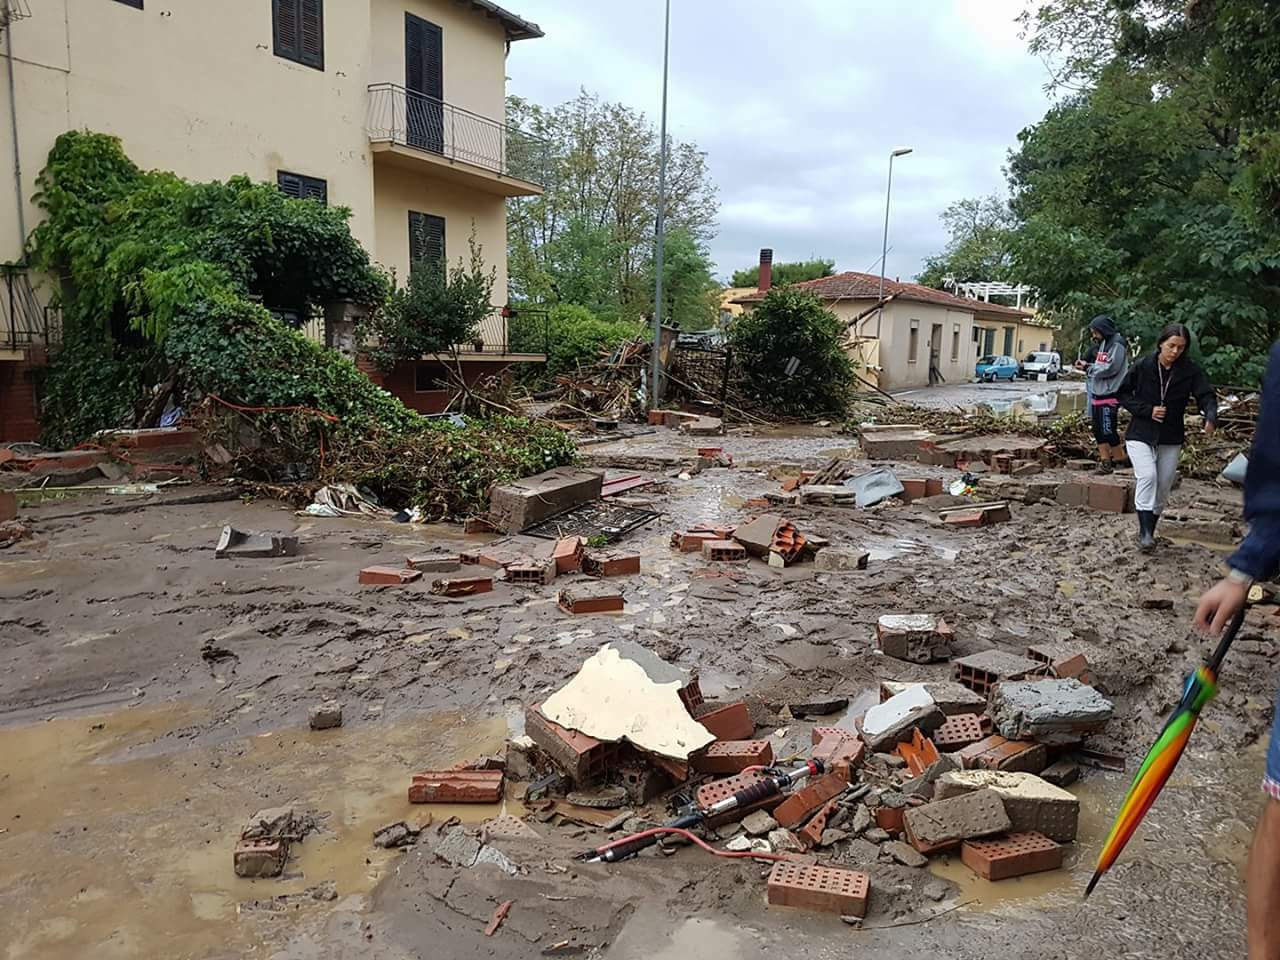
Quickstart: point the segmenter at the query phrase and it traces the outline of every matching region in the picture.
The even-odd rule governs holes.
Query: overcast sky
[[[768,0],[673,0],[668,128],[675,137],[696,142],[707,154],[720,199],[719,228],[711,250],[721,276],[756,261],[759,247],[771,246],[777,260],[834,257],[839,269],[878,272],[889,151],[907,145],[915,152],[895,161],[887,274],[908,279],[919,271],[923,258],[946,243],[937,214],[954,199],[1003,190],[1002,166],[1019,130],[1042,117],[1050,101],[1042,89],[1047,76],[1043,63],[1027,54],[1014,20],[1023,0]],[[542,27],[547,37],[514,43],[507,62],[508,91],[549,106],[572,98],[580,87],[644,111],[657,122],[661,97],[662,0],[506,0],[505,6]]]

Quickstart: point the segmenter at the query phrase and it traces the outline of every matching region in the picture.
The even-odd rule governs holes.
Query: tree
[[[994,195],[959,200],[948,206],[940,217],[950,237],[943,252],[926,258],[924,269],[916,280],[925,285],[941,289],[945,278],[950,277],[963,281],[1014,281],[1011,244],[1018,221],[1007,203]]]
[[[842,415],[851,399],[855,381],[855,367],[844,347],[844,323],[814,295],[795,288],[773,287],[756,307],[737,318],[730,329],[730,342],[747,392],[756,402],[780,415],[806,417]]]
[[[831,259],[815,258],[804,261],[775,263],[772,267],[772,285],[781,286],[831,276],[835,273],[835,261]],[[746,269],[734,271],[729,286],[736,287],[759,287],[759,264]]]
[[[651,276],[658,197],[658,133],[646,115],[583,91],[572,101],[548,109],[515,96],[508,99],[508,121],[548,141],[550,153],[542,196],[511,199],[508,208],[509,277],[512,298],[556,303],[578,302],[607,317],[635,319],[652,307],[652,291],[646,283]],[[692,143],[670,141],[665,216],[668,231],[684,228],[697,242],[705,243],[713,233],[717,202],[704,154]]]
[[[720,286],[715,279],[709,253],[704,245],[686,228],[679,227],[667,232],[664,241],[664,262],[663,279],[664,321],[688,331],[704,330],[713,327],[719,315]],[[656,290],[653,280],[654,271],[651,263],[647,284],[651,294]]]
[[[580,366],[599,360],[603,352],[647,332],[641,324],[628,321],[608,320],[597,317],[584,307],[572,304],[561,304],[552,308],[546,318],[547,323],[545,346],[538,324],[516,324],[512,326],[512,348],[514,352],[539,353],[547,349],[547,363],[542,367],[532,371],[537,378],[545,379],[561,374],[570,374]]]
[[[493,312],[492,292],[496,279],[496,268],[485,269],[481,249],[473,234],[470,240],[470,261],[467,265],[460,259],[451,267],[441,263],[420,261],[412,265],[408,283],[392,292],[382,309],[373,311],[362,332],[362,350],[383,370],[390,370],[400,360],[418,360],[426,355],[451,353],[456,355],[459,346],[476,340],[481,322]]]

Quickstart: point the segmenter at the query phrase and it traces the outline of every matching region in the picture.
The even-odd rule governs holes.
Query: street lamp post
[[[667,101],[669,54],[670,0],[665,2],[663,78],[660,131],[660,150],[658,200],[656,218],[655,287],[654,321],[650,391],[650,409],[658,409],[660,404],[660,389],[661,363],[660,350],[663,307],[664,232],[666,189],[667,143]]]
[[[879,339],[881,332],[881,320],[883,311],[884,289],[887,253],[887,238],[888,234],[893,163],[894,159],[911,153],[913,148],[907,147],[900,147],[892,151],[889,156],[889,164],[888,181],[886,191],[886,207],[882,246],[881,266],[878,293],[877,328],[876,338]]]

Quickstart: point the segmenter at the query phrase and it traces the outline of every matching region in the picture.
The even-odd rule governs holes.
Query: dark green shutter
[[[445,262],[445,219],[438,216],[409,211],[410,258],[411,264],[423,261],[442,267]]]
[[[322,70],[324,66],[323,17],[323,0],[272,0],[274,47],[275,55]]]

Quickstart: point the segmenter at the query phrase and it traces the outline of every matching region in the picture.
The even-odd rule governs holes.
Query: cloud
[[[780,261],[829,255],[844,269],[864,270],[879,263],[889,151],[907,145],[915,152],[894,162],[888,274],[911,277],[947,240],[937,216],[954,199],[1004,190],[1002,167],[1020,129],[1040,118],[1049,106],[1044,65],[1027,53],[1015,22],[1023,0],[932,0],[926,3],[888,4],[878,0],[794,0],[790,2],[673,0],[669,124],[672,135],[705,149],[721,201],[719,231],[710,248],[722,276],[755,261],[759,247],[771,246]],[[562,102],[584,88],[658,118],[661,92],[663,0],[518,0],[517,13],[542,25],[546,38],[513,44],[507,65],[509,91],[545,104]]]

